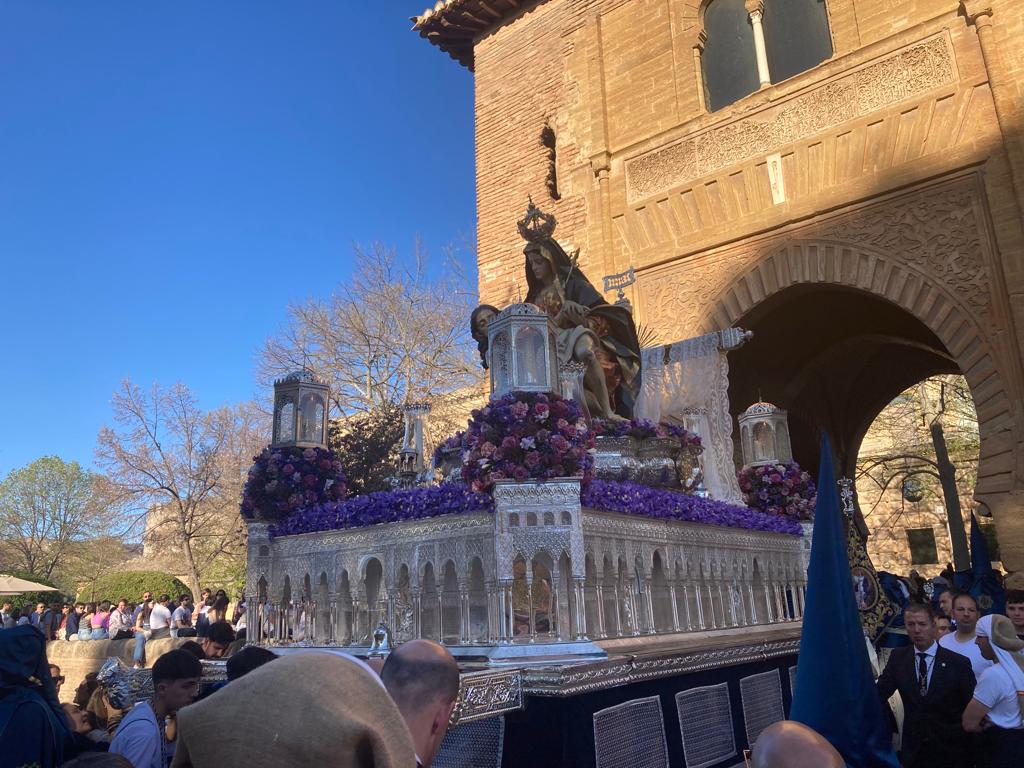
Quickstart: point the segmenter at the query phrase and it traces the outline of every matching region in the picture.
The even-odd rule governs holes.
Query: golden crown
[[[532,197],[528,197],[528,205],[525,218],[517,222],[518,231],[527,242],[542,242],[552,238],[557,222],[554,215],[542,212],[532,201]]]

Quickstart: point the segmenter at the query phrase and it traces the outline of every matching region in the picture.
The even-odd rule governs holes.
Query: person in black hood
[[[45,650],[45,637],[36,627],[25,625],[0,632],[0,744],[4,745],[0,753],[0,768],[17,768],[28,765],[37,765],[41,768],[53,768],[62,764],[66,742],[70,740],[69,724],[57,698],[55,685],[51,677]]]

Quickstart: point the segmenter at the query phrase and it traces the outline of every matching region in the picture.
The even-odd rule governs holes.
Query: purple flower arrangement
[[[290,517],[269,528],[271,537],[361,527],[382,523],[422,519],[451,514],[468,514],[494,511],[493,498],[490,494],[473,492],[463,483],[454,482],[436,486],[374,493],[355,497],[339,502],[330,502],[301,509]],[[799,523],[787,517],[766,514],[746,508],[628,482],[605,481],[594,479],[582,490],[581,501],[585,507],[653,519],[673,520],[795,535],[803,533]]]
[[[774,464],[744,467],[738,474],[739,487],[744,494],[748,506],[766,514],[784,517],[796,521],[808,521],[812,519],[816,500],[816,487],[809,473],[805,471],[793,460],[784,464]]]
[[[798,535],[802,534],[802,527],[792,519],[771,515],[723,502],[651,487],[627,481],[604,481],[595,479],[581,492],[581,502],[584,507],[655,519],[674,520],[720,526]]]
[[[473,492],[488,492],[497,479],[549,479],[559,477],[579,477],[586,481],[591,477],[593,465],[593,434],[588,426],[583,412],[575,402],[553,394],[514,392],[492,401],[482,409],[474,410],[465,434],[462,473],[462,479]]]
[[[258,516],[269,520],[279,520],[307,507],[343,499],[346,492],[346,482],[341,463],[333,452],[320,448],[301,448],[297,447],[275,448],[268,447],[255,457],[244,488],[241,506],[241,516],[251,519]]]
[[[269,529],[270,536],[291,535],[319,531],[354,528],[383,523],[422,519],[451,514],[470,514],[478,512],[494,512],[493,497],[488,494],[471,492],[464,483],[453,482],[434,486],[379,492],[357,496],[338,502],[329,502],[304,508]]]
[[[684,447],[701,447],[701,439],[699,435],[677,424],[666,422],[658,423],[645,419],[633,419],[629,421],[615,422],[610,422],[596,417],[591,423],[596,436],[621,437],[631,437],[641,440],[651,438],[675,438]]]

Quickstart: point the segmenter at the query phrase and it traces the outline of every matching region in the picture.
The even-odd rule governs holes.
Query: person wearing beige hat
[[[1020,655],[1024,647],[1024,641],[1017,638],[1013,623],[1005,616],[994,614],[980,618],[976,628],[978,646],[983,656],[994,664],[983,672],[977,684],[973,697],[963,713],[963,726],[966,731],[981,732],[989,768],[1008,768],[1021,766],[1024,755],[1024,656]]]
[[[412,739],[399,711],[378,678],[363,662],[338,654],[311,652],[287,655],[236,680],[209,697],[178,712],[178,742],[172,767],[217,768],[236,765],[248,768],[286,768],[290,766],[331,766],[335,768],[410,768],[416,764]]]

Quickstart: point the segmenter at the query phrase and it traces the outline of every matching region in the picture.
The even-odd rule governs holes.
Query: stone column
[[[756,606],[756,599],[754,593],[752,580],[746,583],[748,594],[750,609],[749,624],[755,624],[759,623],[758,618],[758,614]]]
[[[1018,211],[1020,213],[1021,190],[1024,186],[1024,157],[1018,143],[1019,139],[1020,122],[1013,92],[1014,78],[1007,71],[992,32],[993,15],[992,0],[963,0],[960,5],[967,22],[975,26],[993,98],[997,120],[1009,160],[1011,182]]]
[[[528,643],[535,643],[536,639],[536,626],[535,607],[533,601],[532,581],[533,577],[533,566],[532,561],[528,564],[526,576],[527,593],[528,597],[529,620]]]
[[[696,91],[701,112],[707,112],[705,88],[703,77],[702,60],[702,55],[707,39],[707,33],[702,29],[698,31],[695,43],[693,47],[694,68],[695,68]]]
[[[576,612],[575,640],[580,641],[587,640],[589,628],[587,625],[586,610],[585,600],[586,602],[585,582],[582,578],[574,580],[576,600],[575,599]]]
[[[689,593],[689,586],[684,582],[681,586],[683,598],[683,602],[685,617],[686,631],[693,631],[693,620],[690,608]]]
[[[649,580],[645,580],[643,584],[643,590],[646,604],[647,618],[648,616],[647,629],[649,634],[655,634],[658,630],[655,617],[653,599],[652,586]]]
[[[672,602],[672,632],[679,632],[679,601],[676,596],[676,584],[669,584],[669,598]]]
[[[762,23],[764,0],[747,0],[745,4],[752,25],[758,74],[761,88],[770,86],[771,82]]]
[[[709,604],[711,611],[711,615],[710,628],[716,628],[719,626],[717,613],[715,609],[714,598],[714,589],[713,584],[709,582],[707,585],[707,592],[709,600]]]
[[[469,643],[470,629],[470,624],[469,595],[465,582],[460,582],[459,586],[461,630],[460,635],[460,643],[465,644]]]
[[[701,583],[694,584],[695,603],[697,610],[697,616],[698,628],[701,630],[707,629],[707,625],[704,613],[701,591]]]
[[[443,582],[436,582],[437,606],[437,641],[442,644],[444,643],[443,603],[444,587]]]
[[[603,586],[599,582],[595,586],[595,592],[597,604],[596,616],[597,618],[597,625],[594,630],[596,638],[601,639],[607,637],[607,632],[604,613],[604,601]]]

